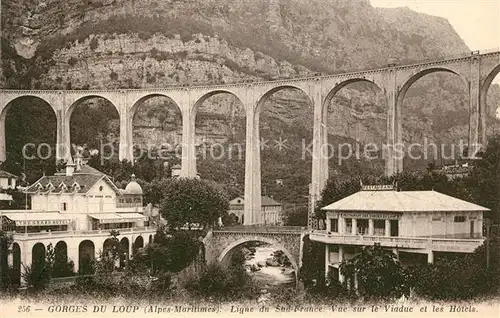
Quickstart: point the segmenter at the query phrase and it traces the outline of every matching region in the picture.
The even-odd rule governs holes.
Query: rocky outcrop
[[[414,12],[406,8],[389,9],[372,7],[368,0],[263,0],[241,1],[217,0],[174,0],[152,1],[122,0],[7,0],[2,3],[2,88],[135,88],[185,84],[222,83],[295,77],[318,73],[332,73],[384,65],[389,61],[403,63],[452,55],[468,51],[467,47],[445,19]],[[442,142],[454,142],[467,135],[468,115],[467,90],[459,80],[448,74],[431,74],[417,81],[407,94],[404,105],[404,139],[409,142],[420,141],[425,137]],[[350,85],[339,92],[329,109],[329,132],[332,137],[365,142],[384,142],[386,127],[386,101],[378,88],[364,85]],[[228,95],[217,95],[204,102],[197,119],[198,142],[234,139],[244,140],[244,114],[238,101]],[[263,136],[278,136],[290,127],[302,132],[306,140],[311,136],[312,122],[308,99],[300,92],[286,90],[275,93],[265,106],[261,127]],[[163,140],[169,143],[179,142],[181,129],[175,106],[169,101],[156,98],[146,101],[134,120],[136,141],[140,143]],[[490,127],[494,127],[496,110],[500,96],[500,90],[496,85],[490,91],[488,108]]]

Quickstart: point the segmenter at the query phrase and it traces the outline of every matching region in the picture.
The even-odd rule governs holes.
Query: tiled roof
[[[62,193],[87,193],[98,181],[102,179],[110,185],[117,194],[122,194],[119,190],[109,178],[108,176],[98,170],[88,166],[83,166],[81,170],[74,172],[72,176],[67,176],[61,173],[57,173],[52,176],[44,176],[27,188],[26,193],[34,193],[38,192],[43,193],[51,193],[55,194]]]
[[[79,171],[74,171],[73,175],[87,174],[88,175],[99,175],[101,176],[106,175],[106,174],[88,165],[83,165]],[[54,175],[66,175],[66,171],[64,167],[61,171],[55,173]]]
[[[267,196],[262,196],[261,201],[261,205],[264,206],[281,206],[281,203],[278,202],[271,198]]]
[[[282,204],[267,196],[262,196],[261,199],[261,205],[264,206],[281,206]],[[243,206],[244,204],[244,200],[242,197],[238,197],[230,201],[234,201],[234,200],[239,198],[241,199],[241,203],[232,203],[229,205],[234,206]]]
[[[463,200],[434,191],[360,191],[322,208],[323,210],[332,211],[367,211],[390,212],[419,212],[474,211],[489,211],[489,209]]]
[[[6,171],[0,170],[0,178],[17,178],[17,176],[13,174]]]

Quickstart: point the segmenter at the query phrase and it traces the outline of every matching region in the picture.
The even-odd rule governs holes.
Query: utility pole
[[[486,253],[486,267],[489,268],[490,266],[490,227],[491,229],[490,219],[488,218],[486,218],[486,247],[485,245]]]

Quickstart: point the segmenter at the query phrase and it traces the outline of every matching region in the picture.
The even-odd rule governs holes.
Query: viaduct
[[[495,51],[481,54],[474,52],[448,59],[429,61],[407,65],[390,65],[383,68],[323,76],[272,81],[205,86],[171,87],[148,89],[81,90],[0,90],[0,160],[5,160],[5,117],[11,102],[19,98],[28,97],[40,98],[52,107],[57,119],[57,141],[56,158],[65,160],[70,153],[70,117],[76,105],[83,100],[95,97],[101,97],[112,103],[118,112],[120,120],[120,159],[132,160],[133,156],[132,119],[139,105],[145,100],[154,96],[165,96],[174,101],[181,111],[182,117],[182,165],[181,176],[192,177],[196,175],[195,130],[195,116],[201,104],[209,97],[221,93],[229,93],[238,98],[244,107],[246,116],[245,187],[244,221],[246,225],[261,224],[260,213],[253,213],[261,210],[261,167],[259,125],[259,114],[264,103],[274,92],[286,88],[294,88],[300,90],[308,96],[313,107],[313,152],[311,191],[312,198],[319,196],[328,177],[328,158],[322,154],[323,145],[327,145],[327,109],[330,101],[340,89],[351,83],[360,82],[370,82],[379,87],[386,97],[387,105],[387,145],[389,149],[385,159],[385,174],[390,175],[403,170],[402,158],[395,155],[394,146],[402,143],[402,105],[406,93],[413,83],[425,75],[436,72],[448,72],[456,75],[462,80],[468,91],[470,115],[469,126],[469,150],[473,151],[486,143],[486,95],[491,82],[500,71],[500,51]]]

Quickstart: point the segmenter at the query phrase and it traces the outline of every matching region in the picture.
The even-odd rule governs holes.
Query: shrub
[[[78,59],[74,57],[70,57],[67,62],[70,66],[72,66],[76,65],[76,64],[78,61]]]
[[[94,36],[90,42],[89,46],[92,51],[93,51],[98,48],[99,42],[98,44],[98,40],[96,36]]]

